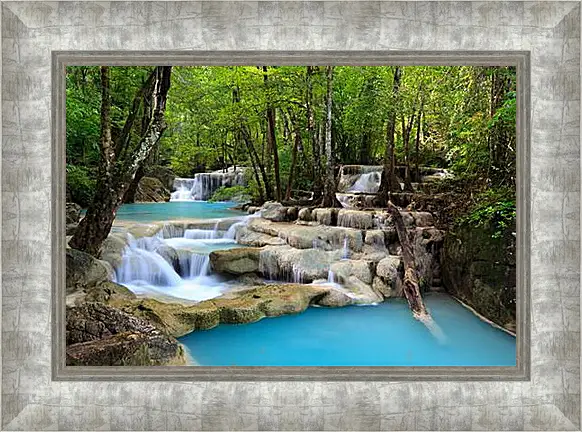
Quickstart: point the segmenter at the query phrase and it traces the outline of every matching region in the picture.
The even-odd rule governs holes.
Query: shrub
[[[209,201],[213,202],[224,201],[245,202],[251,200],[251,196],[249,191],[247,187],[238,185],[237,186],[227,187],[223,186],[216,190],[212,196]]]
[[[71,201],[78,204],[83,208],[87,208],[92,200],[95,192],[96,182],[92,177],[90,171],[84,167],[67,164],[66,168],[67,174],[66,178],[67,190],[70,195]]]

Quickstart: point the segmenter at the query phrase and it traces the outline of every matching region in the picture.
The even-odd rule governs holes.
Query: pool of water
[[[207,366],[516,366],[516,345],[514,337],[484,322],[449,296],[442,294],[430,294],[425,297],[426,304],[441,332],[437,335],[412,317],[405,300],[395,299],[375,306],[334,308],[310,308],[301,314],[264,319],[256,323],[240,325],[221,325],[208,331],[197,331],[179,339],[186,347],[196,364]]]
[[[230,202],[223,202],[211,203],[203,201],[179,201],[175,202],[153,203],[145,203],[123,204],[118,210],[116,216],[116,220],[143,222],[163,221],[181,219],[206,219],[223,218],[244,215],[244,212],[230,209],[237,204]]]

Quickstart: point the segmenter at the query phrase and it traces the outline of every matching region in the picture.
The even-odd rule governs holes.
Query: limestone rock
[[[277,222],[281,222],[287,220],[287,208],[280,203],[276,202],[266,202],[261,209],[261,214],[262,218],[272,221]]]
[[[304,221],[308,222],[312,220],[312,216],[311,211],[309,208],[305,207],[306,208],[301,208],[298,213],[298,219]]]
[[[101,259],[109,263],[115,268],[117,268],[121,265],[123,253],[128,243],[126,234],[120,233],[111,233],[105,240],[102,246],[101,255]]]
[[[384,230],[367,230],[365,236],[365,244],[369,245],[381,247],[385,247],[385,242],[386,238]]]
[[[66,292],[68,294],[88,286],[94,285],[100,282],[108,281],[110,278],[110,269],[103,261],[99,260],[88,254],[75,249],[68,248],[66,252]]]
[[[260,248],[244,247],[246,248],[236,248],[225,250],[214,251],[210,253],[210,258],[211,268],[218,273],[225,273],[235,275],[239,275],[259,271],[259,266]]]
[[[236,239],[237,243],[248,246],[257,247],[262,247],[268,245],[282,245],[286,244],[285,240],[275,236],[254,231],[245,226],[241,226],[237,231],[236,235]]]
[[[110,306],[99,303],[86,303],[80,306],[67,307],[66,315],[67,365],[74,365],[116,366],[125,365],[154,365],[185,364],[183,349],[173,337],[168,336],[147,322]]]
[[[135,195],[135,202],[166,202],[170,200],[170,191],[164,185],[160,179],[153,177],[143,177],[138,184]]]
[[[401,257],[395,256],[390,255],[379,262],[376,268],[376,274],[381,277],[386,281],[392,281],[396,280],[399,276],[399,271],[401,267],[402,263]]]
[[[338,213],[337,225],[344,227],[360,229],[370,229],[374,226],[373,221],[373,213],[364,211],[341,209]]]
[[[338,279],[340,281],[348,280],[351,275],[357,278],[361,281],[367,284],[371,284],[374,276],[371,262],[359,260],[342,260],[331,264],[330,269]]]

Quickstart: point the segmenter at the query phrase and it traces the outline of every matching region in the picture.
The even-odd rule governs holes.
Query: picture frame
[[[367,2],[356,3],[292,2],[128,2],[124,10],[118,3],[7,3],[3,4],[3,249],[3,342],[2,427],[10,429],[46,428],[227,429],[303,428],[308,429],[538,429],[580,429],[579,232],[579,75],[580,41],[580,8],[578,3],[554,2],[543,3]],[[528,83],[531,74],[530,94],[522,93],[519,99],[518,131],[530,129],[531,144],[526,134],[518,134],[525,151],[518,151],[518,213],[522,247],[531,253],[519,257],[518,308],[518,343],[521,348],[517,371],[469,371],[452,376],[425,368],[405,374],[346,369],[333,375],[320,370],[300,374],[285,370],[232,372],[209,368],[196,374],[174,370],[95,371],[84,368],[76,374],[62,368],[62,300],[59,304],[59,278],[64,278],[63,235],[59,238],[64,210],[58,206],[64,177],[62,151],[57,144],[65,116],[51,115],[51,76],[59,86],[59,71],[68,60],[79,58],[96,65],[128,59],[154,65],[168,57],[166,50],[189,65],[196,57],[201,62],[252,64],[269,59],[294,62],[304,58],[342,65],[355,58],[411,64],[411,49],[423,63],[455,57],[464,65],[471,56],[480,62],[510,60],[522,70],[517,82]],[[282,17],[309,30],[302,37],[292,33]],[[431,30],[427,34],[411,36],[408,30],[423,23]],[[62,109],[64,92],[52,92],[55,111]],[[134,25],[134,34],[118,23],[126,19]],[[559,289],[559,299],[545,288],[549,284]],[[194,380],[190,383],[151,382],[155,380]],[[83,50],[82,40],[91,41],[91,51]],[[187,42],[182,35],[189,30],[195,37]],[[104,30],[113,31],[103,40],[97,38]],[[152,46],[143,46],[142,37],[148,36]],[[528,290],[531,283],[531,299],[519,294]],[[159,409],[153,414],[143,415],[146,408]],[[302,50],[290,52],[286,48],[300,46]],[[47,337],[52,327],[54,346]],[[531,96],[531,123],[527,114]],[[143,53],[122,53],[119,48]],[[346,27],[355,33],[344,37]]]

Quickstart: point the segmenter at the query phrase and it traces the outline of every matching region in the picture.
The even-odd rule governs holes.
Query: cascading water
[[[245,185],[244,171],[244,167],[239,167],[235,168],[231,167],[224,172],[220,170],[212,172],[202,173],[195,174],[194,178],[175,178],[173,186],[175,190],[171,195],[171,201],[201,201],[208,200],[217,189],[223,186],[228,187],[240,185]]]
[[[126,286],[137,294],[158,294],[200,301],[216,297],[223,293],[228,287],[228,283],[221,276],[211,274],[209,253],[213,250],[232,247],[236,244],[233,240],[221,238],[222,233],[218,229],[220,219],[212,229],[183,229],[169,224],[165,226],[155,235],[151,237],[142,237],[137,239],[128,234],[128,245],[123,253],[121,265],[116,269],[115,276],[116,281]]]
[[[344,238],[342,250],[342,260],[349,259],[350,252],[349,251],[349,247],[348,238],[346,235]]]
[[[381,171],[373,171],[367,173],[361,174],[357,180],[348,191],[349,192],[376,193],[378,192],[381,180]]]

